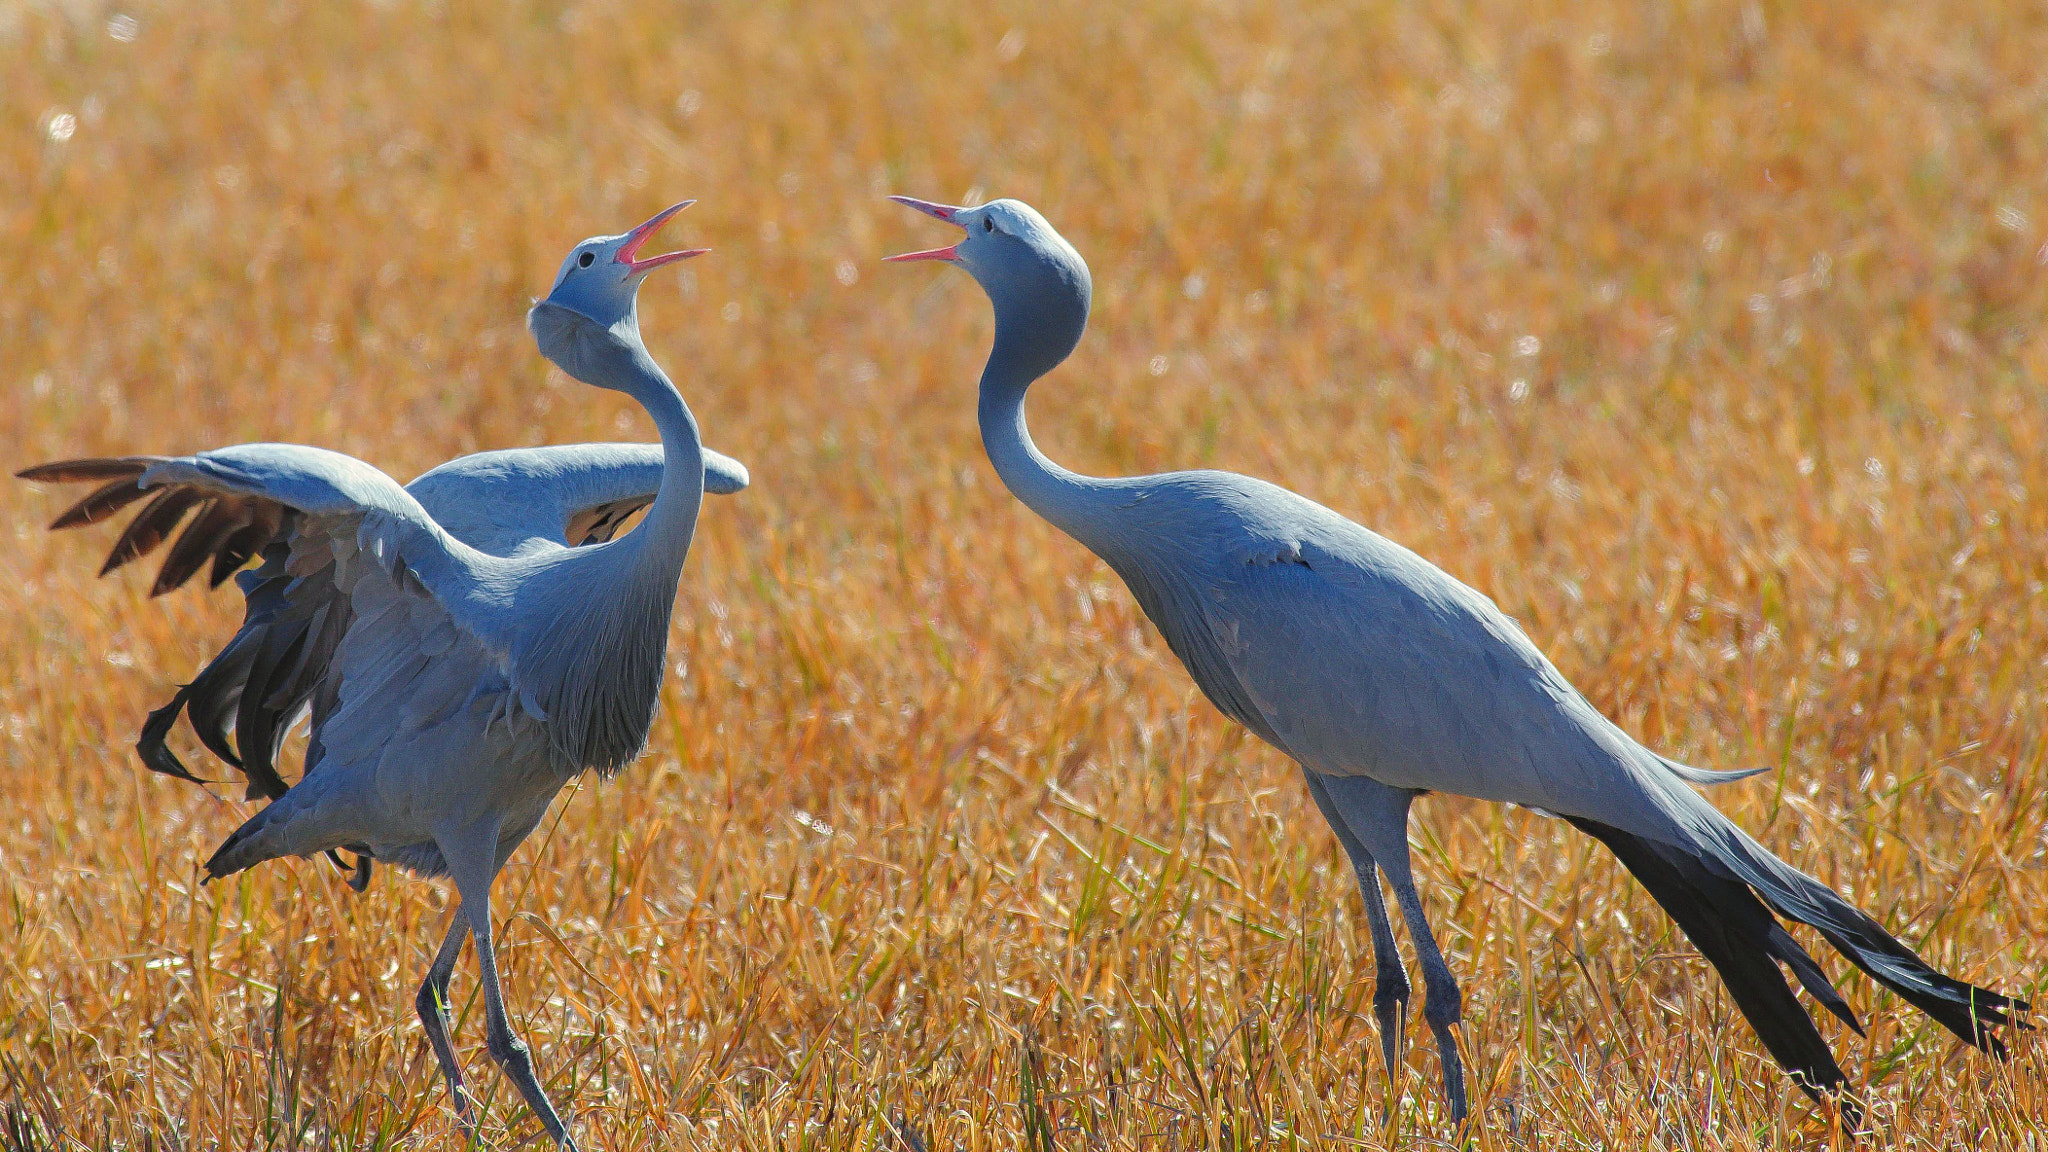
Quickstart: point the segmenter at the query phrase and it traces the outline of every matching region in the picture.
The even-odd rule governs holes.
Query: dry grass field
[[[2048,11],[1983,3],[1168,3],[572,3],[0,2],[0,464],[281,438],[346,450],[403,477],[480,448],[654,435],[631,401],[568,381],[534,352],[521,320],[570,244],[696,195],[672,238],[718,249],[643,294],[644,328],[718,446],[753,467],[752,490],[709,502],[676,615],[672,676],[650,754],[615,783],[574,788],[499,881],[507,991],[554,1092],[591,1148],[1005,1150],[1455,1147],[1426,1043],[1389,1094],[1370,1020],[1372,957],[1350,871],[1286,762],[1208,706],[1105,567],[1015,503],[987,467],[971,416],[989,309],[965,274],[876,262],[945,231],[879,198],[1019,196],[1041,207],[1093,263],[1095,319],[1074,360],[1035,391],[1035,432],[1056,459],[1099,474],[1217,465],[1276,479],[1406,543],[1501,602],[1599,706],[1658,748],[1709,768],[1773,767],[1716,799],[1780,854],[1838,887],[1948,971],[2040,999],[2048,929]],[[359,898],[324,863],[287,861],[202,889],[196,865],[249,809],[140,768],[132,734],[240,619],[232,594],[146,597],[146,572],[92,579],[112,530],[45,535],[61,497],[8,480],[0,502],[0,1144],[56,1148],[447,1148],[460,1142],[411,1004],[451,898],[385,870]],[[1413,834],[1425,900],[1466,994],[1478,1148],[1816,1148],[1841,1137],[1772,1067],[1712,973],[1606,851],[1557,821],[1450,798],[1426,799]],[[2030,1037],[2002,1067],[1969,1052],[1828,953],[1870,1037],[1821,1024],[1874,1109],[1873,1149],[2042,1149],[2048,1048]],[[486,1058],[471,959],[456,970],[459,1039],[496,1145],[537,1147],[539,1128]]]

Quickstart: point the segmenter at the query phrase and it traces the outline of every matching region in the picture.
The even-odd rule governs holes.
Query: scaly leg
[[[462,898],[461,912],[466,916],[478,956],[480,982],[485,1000],[488,1051],[514,1085],[560,1149],[575,1152],[576,1143],[536,1077],[528,1047],[512,1030],[503,1001],[493,942],[489,892],[500,862],[499,825],[491,820],[482,827],[466,829],[457,834],[436,837]]]
[[[1376,984],[1373,1005],[1379,1028],[1385,1068],[1391,1087],[1398,1091],[1405,1026],[1405,1013],[1411,992],[1382,895],[1375,859],[1346,824],[1320,775],[1304,767],[1303,774],[1311,795],[1345,850],[1354,869],[1368,917],[1376,964]]]
[[[1424,1016],[1437,1040],[1452,1121],[1462,1125],[1468,1113],[1462,1062],[1457,1049],[1455,1029],[1462,1017],[1461,994],[1431,931],[1411,875],[1407,831],[1408,812],[1415,793],[1363,777],[1324,776],[1323,781],[1346,824],[1361,841],[1390,883],[1414,944],[1425,985]]]
[[[453,969],[468,939],[469,924],[459,907],[452,915],[447,933],[417,994],[415,1004],[435,1057],[447,1082],[462,1130],[471,1142],[476,1138],[476,1122],[474,1108],[465,1087],[462,1072],[450,1040],[447,992]]]

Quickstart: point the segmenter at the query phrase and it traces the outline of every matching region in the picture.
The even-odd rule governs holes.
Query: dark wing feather
[[[282,510],[273,505],[251,502],[256,504],[252,520],[230,534],[221,544],[214,557],[214,564],[209,580],[209,587],[217,587],[274,539],[283,533]]]
[[[102,576],[153,550],[172,534],[190,509],[205,499],[203,492],[187,487],[166,487],[153,498],[134,518],[115,543],[100,571]]]
[[[139,477],[148,467],[167,458],[159,456],[131,456],[108,458],[85,458],[51,462],[22,469],[16,473],[16,477],[39,483],[101,481],[123,478],[132,479]]]
[[[177,485],[144,490],[136,482],[161,456],[65,460],[22,470],[18,476],[37,482],[101,482],[101,486],[56,519],[54,529],[99,523],[146,497],[150,498],[119,536],[101,570],[102,575],[155,550],[175,536],[153,586],[152,596],[180,587],[211,562],[213,584],[221,583],[260,551],[269,550],[266,565],[245,583],[246,616],[236,636],[162,707],[150,713],[137,740],[138,755],[151,770],[204,784],[168,748],[167,737],[180,714],[185,716],[204,747],[248,778],[252,798],[281,796],[287,786],[275,769],[275,745],[310,688],[282,710],[266,705],[276,686],[268,681],[280,664],[306,650],[310,611],[291,613],[286,590],[293,580],[286,572],[292,514],[274,501]],[[244,700],[253,674],[263,681],[263,690]],[[292,662],[291,677],[303,678],[307,669]]]
[[[205,747],[224,762],[239,770],[247,771],[243,756],[230,739],[230,725],[238,710],[240,698],[250,668],[261,646],[262,629],[246,627],[216,656],[206,665],[185,690],[187,719]]]
[[[137,753],[150,770],[205,785],[168,747],[168,734],[182,714],[208,751],[245,775],[250,799],[276,800],[290,787],[277,770],[278,754],[294,719],[310,705],[318,709],[333,689],[327,669],[353,614],[347,598],[336,593],[327,570],[293,571],[292,538],[298,515],[273,499],[179,484],[143,489],[137,481],[164,457],[142,456],[60,461],[24,469],[16,475],[35,482],[91,482],[100,485],[56,518],[53,530],[100,523],[148,497],[117,540],[100,572],[105,574],[172,541],[150,592],[157,596],[185,584],[210,564],[209,583],[216,587],[261,553],[265,563],[240,577],[246,612],[241,630],[168,703],[150,713],[137,740]],[[350,886],[361,891],[370,876],[370,860],[359,856],[352,865],[332,851],[328,858],[349,874]]]
[[[181,713],[185,711],[190,687],[179,689],[170,701],[150,713],[138,738],[136,747],[138,754],[150,770],[202,785],[210,782],[192,774],[168,747],[166,737]]]
[[[211,562],[210,584],[217,587],[285,530],[286,510],[271,501],[243,496],[198,492],[187,487],[141,488],[136,482],[147,469],[165,459],[155,455],[59,461],[23,469],[16,476],[36,482],[99,482],[100,486],[61,513],[50,525],[53,531],[100,523],[147,497],[151,498],[113,546],[100,572],[102,576],[159,547],[174,534],[178,534],[152,587],[151,595],[161,595],[184,584]],[[178,533],[178,523],[196,506],[198,510]]]
[[[222,543],[239,528],[243,526],[244,518],[235,501],[222,498],[208,498],[168,552],[151,589],[151,596],[161,595],[182,585],[217,555]]]
[[[608,502],[578,511],[569,519],[565,534],[568,543],[574,547],[608,542],[616,536],[621,526],[637,512],[652,503],[653,494],[649,493]]]
[[[133,478],[120,478],[108,482],[85,497],[54,519],[50,525],[51,530],[61,530],[99,522],[149,494],[148,490],[141,488]]]
[[[235,725],[238,746],[243,755],[243,769],[249,778],[249,798],[281,796],[287,787],[275,767],[275,753],[288,726],[289,717],[266,705],[279,669],[293,661],[308,639],[303,627],[267,627],[265,637],[240,689]]]

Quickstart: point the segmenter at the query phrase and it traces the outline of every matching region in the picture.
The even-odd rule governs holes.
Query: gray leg
[[[1459,989],[1433,937],[1411,875],[1407,831],[1408,811],[1415,793],[1362,777],[1324,776],[1323,781],[1337,810],[1386,876],[1402,912],[1417,953],[1425,984],[1424,1016],[1437,1040],[1453,1123],[1463,1123],[1468,1112],[1462,1065],[1456,1045],[1455,1027],[1463,1017]]]
[[[416,1009],[424,1027],[433,1052],[448,1085],[462,1130],[473,1141],[476,1134],[475,1115],[449,1035],[447,991],[453,968],[468,940],[469,924],[459,907],[451,917],[448,931],[416,996]]]
[[[576,1144],[537,1079],[528,1048],[513,1032],[504,1006],[493,944],[489,891],[496,874],[500,853],[498,827],[493,823],[484,828],[467,830],[457,835],[436,837],[462,897],[462,912],[466,915],[478,955],[480,982],[485,1001],[488,1050],[559,1147],[574,1152]]]
[[[1345,822],[1318,773],[1304,768],[1303,773],[1309,792],[1345,850],[1354,869],[1368,917],[1375,957],[1376,985],[1373,1006],[1378,1025],[1386,1072],[1391,1086],[1397,1090],[1405,1028],[1405,1013],[1411,990],[1394,937],[1380,887],[1375,860]]]

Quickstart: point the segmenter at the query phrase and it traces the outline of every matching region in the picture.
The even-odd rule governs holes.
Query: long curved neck
[[[1030,384],[1064,359],[1079,334],[1078,324],[1070,336],[1038,332],[999,313],[995,341],[980,381],[978,418],[984,447],[996,472],[1013,494],[1043,518],[1098,553],[1103,535],[1104,481],[1068,470],[1047,458],[1031,440],[1023,405]]]
[[[636,541],[632,550],[652,564],[679,568],[692,542],[703,499],[703,452],[698,424],[678,390],[645,350],[635,331],[631,342],[634,354],[622,367],[615,385],[641,403],[656,424],[663,448],[664,468],[657,495],[640,526],[621,541]]]
[[[625,555],[650,574],[665,576],[670,596],[692,540],[703,497],[703,450],[696,421],[673,384],[650,356],[640,336],[636,307],[630,305],[616,321],[607,327],[579,310],[550,300],[537,303],[528,315],[528,326],[542,352],[568,374],[588,384],[624,392],[640,402],[657,424],[664,451],[664,468],[655,499],[640,527],[592,555]]]

